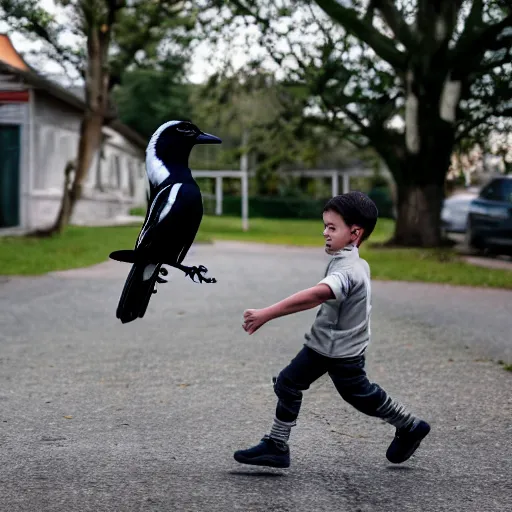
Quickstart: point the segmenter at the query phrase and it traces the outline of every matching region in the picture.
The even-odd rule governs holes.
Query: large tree
[[[265,49],[286,76],[307,86],[310,92],[309,117],[316,122],[326,124],[359,147],[369,145],[375,149],[388,166],[396,182],[398,215],[393,243],[412,246],[436,246],[441,243],[440,214],[446,175],[454,147],[465,138],[486,135],[492,130],[503,130],[510,126],[512,87],[511,57],[512,37],[512,5],[509,0],[319,0],[313,3],[303,0],[231,0],[227,11],[224,2],[211,2],[221,15],[209,19],[222,32],[227,25],[232,34],[237,24],[244,27],[251,39]],[[246,30],[248,26],[259,27],[258,33]]]
[[[48,233],[60,232],[70,221],[74,207],[82,192],[82,187],[94,157],[101,143],[102,126],[116,115],[110,100],[111,88],[120,81],[123,73],[129,67],[154,65],[160,60],[165,60],[167,54],[176,52],[176,46],[183,42],[184,34],[179,32],[178,27],[187,28],[193,25],[182,0],[157,0],[150,2],[139,0],[55,0],[67,17],[66,23],[59,23],[54,15],[46,10],[33,0],[0,0],[0,12],[11,29],[43,42],[44,46],[43,53],[63,66],[65,70],[73,69],[83,79],[86,105],[80,129],[80,135],[76,159],[66,164],[64,192],[59,212],[53,227]],[[74,46],[66,42],[66,35],[76,40]],[[163,38],[169,38],[172,33],[176,37],[163,43]]]

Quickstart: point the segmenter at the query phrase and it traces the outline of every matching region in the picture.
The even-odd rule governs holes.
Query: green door
[[[20,146],[20,130],[19,126],[7,125],[0,125],[0,228],[18,226],[20,222],[19,213],[20,194],[19,185],[19,168]]]

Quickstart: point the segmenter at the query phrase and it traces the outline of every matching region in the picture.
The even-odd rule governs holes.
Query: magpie
[[[203,216],[203,207],[201,191],[193,177],[188,163],[190,152],[196,144],[221,144],[221,139],[213,135],[203,132],[193,123],[186,121],[169,121],[160,126],[151,137],[146,150],[146,172],[149,184],[148,207],[144,221],[133,250],[120,250],[110,253],[109,257],[114,260],[133,264],[127,278],[117,307],[116,316],[123,324],[144,316],[152,294],[156,293],[155,284],[168,282],[159,275],[167,276],[167,270],[161,265],[169,265],[182,271],[195,282],[216,283],[215,278],[208,278],[203,275],[208,269],[202,265],[192,267],[183,265],[183,261],[195,238]]]

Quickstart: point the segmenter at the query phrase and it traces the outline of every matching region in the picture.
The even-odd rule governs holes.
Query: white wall
[[[34,174],[32,196],[32,217],[34,221],[30,228],[48,226],[55,220],[60,204],[64,182],[64,170],[68,161],[76,157],[78,147],[81,113],[43,92],[36,92],[34,106]],[[95,156],[84,184],[83,197],[77,205],[71,222],[81,224],[106,220],[120,214],[127,214],[131,207],[144,202],[145,192],[144,151],[135,146],[119,133],[108,127],[103,127],[104,134],[107,138],[102,153]]]

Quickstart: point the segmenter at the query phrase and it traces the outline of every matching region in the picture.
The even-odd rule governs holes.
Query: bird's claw
[[[195,266],[191,267],[185,272],[185,276],[190,277],[193,282],[198,283],[215,283],[218,281],[214,278],[207,278],[202,275],[207,272],[207,268],[202,265],[198,265],[200,266]],[[198,281],[194,280],[197,275]]]
[[[169,275],[168,274],[168,270],[165,268],[160,268],[159,270],[159,274],[165,276]],[[168,280],[161,278],[163,277],[157,276],[156,281],[161,284],[169,282],[168,281]]]
[[[155,280],[156,282],[152,291],[153,294],[157,294],[156,283],[163,284],[168,282],[168,280],[162,278],[160,275],[167,276],[168,274],[168,270],[164,268],[160,268],[158,271],[158,274]]]

